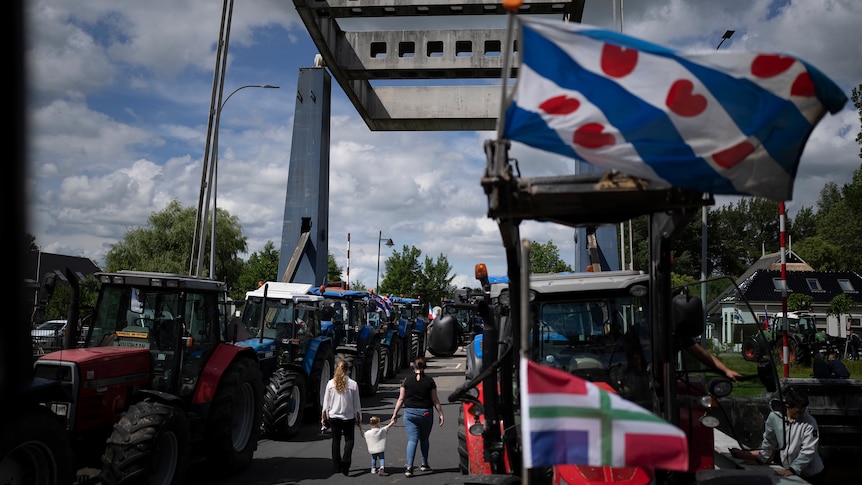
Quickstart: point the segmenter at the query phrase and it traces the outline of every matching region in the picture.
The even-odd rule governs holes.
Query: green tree
[[[195,224],[195,209],[183,207],[174,199],[162,211],[152,213],[145,227],[134,228],[127,232],[123,239],[111,247],[106,257],[106,271],[128,270],[151,271],[184,274],[188,272],[190,253]],[[235,285],[243,269],[243,262],[238,256],[247,250],[247,238],[242,235],[242,229],[238,219],[219,207],[216,240],[215,270],[217,278],[226,282],[229,288]],[[209,261],[209,244],[205,244],[206,250],[202,257],[202,261]]]
[[[830,302],[827,311],[827,316],[831,315],[840,318],[840,316],[848,313],[856,307],[855,302],[846,294],[843,293],[835,296]]]
[[[245,300],[245,292],[254,290],[258,288],[262,282],[269,281],[278,281],[278,269],[280,253],[275,247],[273,241],[267,241],[264,247],[261,251],[252,253],[244,264],[236,285],[231,290],[231,297],[235,300]]]
[[[446,258],[441,252],[438,256],[436,261],[426,256],[424,260],[423,269],[418,276],[414,286],[414,295],[433,305],[438,305],[442,299],[451,297],[455,291],[455,286],[451,284],[455,275],[449,276],[453,269]]]
[[[730,204],[711,211],[708,220],[708,257],[714,272],[736,278],[743,274],[763,253],[765,247],[768,254],[779,249],[779,240],[780,226],[778,202],[760,198],[743,198],[735,204]]]
[[[63,280],[57,279],[53,292],[45,307],[42,320],[67,319],[70,301],[71,301],[71,285],[67,282]],[[88,275],[79,282],[80,295],[79,296],[79,306],[81,310],[79,318],[85,320],[95,306],[98,296],[99,288],[99,284],[93,275]]]
[[[35,236],[29,233],[25,233],[25,243],[28,247],[28,251],[39,251],[40,249],[38,245],[36,243]]]
[[[537,241],[532,241],[530,253],[530,268],[532,273],[550,273],[571,272],[572,268],[560,258],[559,249],[550,239],[547,243],[541,243]]]
[[[799,311],[805,311],[810,309],[813,303],[813,297],[810,295],[802,293],[797,293],[795,292],[788,297],[787,303],[787,307],[788,311],[794,312]]]
[[[860,83],[858,87],[852,89],[851,94],[851,100],[857,110],[859,113],[860,128],[862,125],[862,83]],[[856,138],[856,142],[860,145],[860,150],[859,157],[862,158],[862,128],[860,130],[857,134]]]
[[[408,297],[415,296],[415,284],[421,272],[420,259],[422,252],[414,246],[410,246],[404,245],[401,252],[394,250],[391,256],[385,260],[384,268],[384,273],[381,277],[379,288],[375,289],[379,294],[383,295],[390,294],[398,296],[402,295]]]
[[[401,252],[395,251],[385,262],[385,274],[381,282],[379,292],[384,295],[389,294],[408,297],[420,297],[425,301],[435,304],[443,298],[450,297],[454,292],[455,288],[451,283],[455,275],[449,276],[452,269],[447,258],[441,253],[436,260],[426,256],[421,264],[422,252],[414,246],[409,247],[405,245]]]
[[[338,265],[336,260],[334,256],[329,252],[328,257],[327,282],[332,281],[341,281],[342,277],[342,273],[343,269]]]

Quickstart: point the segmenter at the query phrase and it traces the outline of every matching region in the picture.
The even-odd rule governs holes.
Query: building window
[[[847,279],[838,279],[838,282],[842,290],[846,293],[855,293],[856,291],[851,282]]]
[[[823,291],[818,280],[815,278],[807,278],[806,281],[810,290],[813,291]]]
[[[786,289],[786,281],[780,278],[774,278],[772,279],[774,287],[777,291],[782,291]]]

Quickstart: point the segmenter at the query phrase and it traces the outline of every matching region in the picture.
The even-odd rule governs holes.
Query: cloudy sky
[[[28,179],[29,231],[43,251],[87,257],[103,265],[106,252],[130,229],[145,225],[147,218],[175,198],[185,207],[197,206],[222,6],[217,0],[152,0],[144,2],[33,0],[26,2],[28,29],[30,156]],[[494,137],[490,132],[370,132],[338,86],[332,82],[330,251],[346,269],[347,237],[350,233],[350,280],[373,284],[376,277],[379,231],[395,242],[395,250],[414,245],[426,256],[445,255],[454,269],[456,286],[473,285],[473,264],[484,261],[493,275],[505,273],[504,254],[496,224],[486,217],[487,203],[479,181],[484,166],[483,141]],[[260,251],[268,240],[279,247],[291,145],[296,86],[300,67],[311,67],[317,51],[290,1],[282,0],[235,1],[224,93],[248,84],[273,84],[281,89],[245,89],[235,95],[222,111],[219,141],[218,204],[240,219],[251,252]],[[855,0],[727,0],[721,1],[671,0],[587,0],[583,22],[619,31],[619,13],[614,23],[612,6],[621,4],[624,33],[683,51],[714,50],[726,29],[737,31],[720,49],[791,54],[808,61],[834,80],[847,94],[862,81],[862,2]],[[860,129],[858,116],[849,100],[841,114],[825,116],[813,133],[803,155],[789,212],[814,204],[825,182],[846,183],[860,163],[855,138]],[[576,250],[570,229],[548,224],[524,223],[521,236],[542,242],[554,241],[570,265]],[[523,167],[531,155],[516,145],[524,171],[570,173],[574,162],[539,153],[535,167]],[[382,258],[391,252],[383,245]]]

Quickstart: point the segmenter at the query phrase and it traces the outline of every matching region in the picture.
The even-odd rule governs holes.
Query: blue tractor
[[[396,297],[390,297],[395,317],[398,321],[396,330],[403,343],[402,348],[401,368],[407,368],[411,362],[420,356],[424,357],[426,352],[426,311],[423,303],[419,298]]]
[[[311,290],[313,294],[322,296],[324,312],[333,319],[324,324],[332,333],[332,338],[335,345],[336,361],[345,360],[351,364],[351,378],[357,381],[362,396],[371,396],[376,394],[380,381],[385,375],[385,366],[388,359],[388,351],[382,347],[379,329],[375,326],[376,304],[371,301],[371,292],[351,290],[339,288],[318,288]]]
[[[320,411],[327,382],[331,379],[334,367],[334,345],[332,336],[322,330],[321,313],[322,296],[309,294],[312,285],[280,282],[267,282],[256,290],[247,293],[241,317],[232,322],[230,332],[238,344],[254,348],[258,356],[265,383],[262,426],[264,435],[272,439],[288,439],[297,434],[306,410]]]

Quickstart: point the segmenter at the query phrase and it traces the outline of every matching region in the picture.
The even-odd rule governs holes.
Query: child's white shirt
[[[387,427],[382,427],[374,428],[372,427],[364,432],[364,436],[367,443],[368,450],[370,454],[385,453],[385,447],[386,439],[389,428]]]

